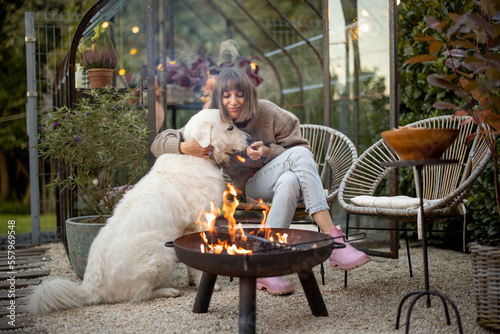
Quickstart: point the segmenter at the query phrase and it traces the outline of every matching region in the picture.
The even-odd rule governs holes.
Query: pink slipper
[[[351,246],[348,242],[344,242],[343,233],[340,226],[335,227],[330,230],[330,235],[335,238],[335,241],[341,243],[345,243],[347,247],[343,248],[338,248],[334,249],[329,259],[329,262],[332,267],[338,267],[345,271],[354,269],[359,267],[371,261],[371,259],[364,253],[358,250]]]
[[[257,289],[261,290],[262,289],[266,289],[269,294],[276,295],[292,294],[295,290],[294,286],[291,283],[284,281],[281,277],[278,276],[274,277],[257,278]]]

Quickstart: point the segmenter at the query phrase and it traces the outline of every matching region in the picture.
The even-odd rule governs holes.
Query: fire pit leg
[[[239,318],[239,334],[248,334],[255,333],[256,309],[256,277],[240,277],[240,285]]]
[[[214,275],[203,272],[202,276],[195,301],[193,309],[193,313],[207,313],[209,305],[217,278],[217,275]]]
[[[304,290],[306,296],[313,315],[318,316],[328,316],[328,312],[320,291],[312,269],[308,269],[298,273],[300,281]]]

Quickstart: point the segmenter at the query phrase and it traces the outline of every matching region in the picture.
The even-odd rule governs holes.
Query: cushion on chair
[[[420,199],[402,195],[389,197],[385,196],[371,196],[364,195],[360,196],[357,196],[351,199],[352,202],[359,206],[384,208],[397,209],[418,208],[420,203]],[[434,200],[424,200],[424,206],[430,205]]]

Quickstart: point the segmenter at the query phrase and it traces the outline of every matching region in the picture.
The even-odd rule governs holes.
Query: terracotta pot
[[[97,68],[93,68],[95,69],[88,69],[87,72],[91,88],[102,88],[111,85],[114,71],[113,69]]]
[[[70,218],[66,220],[66,231],[68,250],[70,261],[74,271],[79,278],[83,279],[86,266],[91,245],[101,228],[105,226],[105,224],[95,223],[86,223],[81,221],[96,217],[98,216],[83,216],[81,217]]]
[[[455,129],[429,128],[417,128],[406,127],[382,132],[381,136],[386,144],[398,154],[401,160],[434,160],[439,159],[446,149],[451,145],[458,135],[459,131]]]

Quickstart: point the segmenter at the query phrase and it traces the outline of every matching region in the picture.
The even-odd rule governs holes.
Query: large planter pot
[[[487,244],[471,243],[469,247],[471,253],[471,257],[473,276],[474,292],[475,296],[477,317],[476,319],[479,324],[483,326],[496,331],[500,330],[500,240],[496,240]]]
[[[113,69],[97,68],[93,68],[95,69],[88,69],[87,72],[91,88],[102,88],[111,85],[114,71]]]
[[[106,224],[81,222],[98,216],[83,216],[81,217],[71,218],[66,220],[66,232],[69,256],[72,267],[77,276],[83,279],[91,244],[101,229]]]

